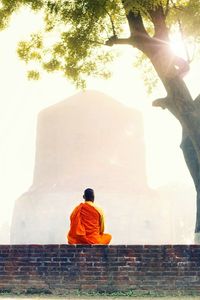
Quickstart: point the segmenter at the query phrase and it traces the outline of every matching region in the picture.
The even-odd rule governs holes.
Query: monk
[[[87,188],[84,192],[83,198],[85,199],[85,203],[81,203],[72,211],[70,218],[70,229],[67,237],[69,244],[109,244],[112,238],[110,234],[104,234],[104,215],[101,209],[97,208],[94,203],[94,198],[95,198],[93,189]]]

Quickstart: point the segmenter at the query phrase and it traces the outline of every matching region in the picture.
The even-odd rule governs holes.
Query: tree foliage
[[[154,1],[150,0],[65,0],[2,0],[0,3],[0,29],[7,27],[10,16],[22,6],[27,6],[36,11],[42,11],[44,16],[44,25],[38,33],[33,33],[28,41],[20,41],[18,49],[19,57],[28,64],[33,60],[37,63],[37,70],[29,71],[29,78],[38,78],[41,67],[48,72],[59,71],[78,86],[84,86],[88,76],[98,76],[106,78],[110,75],[108,64],[113,58],[113,49],[107,46],[115,44],[116,38],[120,41],[128,44],[127,36],[131,34],[128,24],[127,16],[131,12],[136,15],[140,13],[147,31],[151,36],[155,35],[154,12],[156,9],[162,6],[169,33],[173,33],[181,23],[181,28],[185,43],[189,42],[196,44],[200,42],[200,4],[199,0],[158,0]],[[139,59],[145,59],[144,55]]]

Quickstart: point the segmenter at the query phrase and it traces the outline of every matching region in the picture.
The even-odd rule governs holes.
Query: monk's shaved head
[[[90,188],[87,188],[84,192],[83,198],[87,201],[94,201],[94,190]]]

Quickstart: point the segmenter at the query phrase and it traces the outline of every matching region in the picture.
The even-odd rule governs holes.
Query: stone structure
[[[16,202],[13,215],[11,231],[11,244],[48,243],[66,243],[66,233],[69,228],[69,215],[75,205],[82,201],[82,192],[87,187],[93,187],[96,192],[96,202],[105,209],[107,230],[112,233],[113,237],[112,243],[117,244],[122,243],[127,244],[142,243],[170,243],[172,234],[169,223],[171,211],[168,202],[161,201],[160,195],[148,188],[146,177],[143,123],[141,113],[123,105],[102,93],[91,91],[87,91],[71,97],[42,111],[38,118],[35,165],[33,183],[29,190],[20,197]]]
[[[32,245],[6,246],[0,245],[0,292],[34,293],[43,293],[64,294],[76,291],[83,292],[113,292],[120,291],[135,292],[150,292],[171,293],[180,294],[180,292],[196,294],[200,294],[200,263],[199,259],[200,253],[200,245],[179,245],[173,246],[169,245],[157,246],[130,245],[106,246],[41,245]]]
[[[108,230],[113,233],[115,243],[131,241],[130,229],[139,224],[137,237],[149,221],[142,208],[145,196],[149,198],[146,204],[151,210],[153,193],[148,189],[145,168],[145,157],[143,125],[141,114],[133,109],[126,107],[104,94],[92,91],[88,91],[76,95],[46,109],[39,114],[38,120],[35,165],[33,184],[28,191],[17,200],[14,210],[11,232],[11,243],[64,243],[69,224],[68,223],[69,215],[73,207],[82,200],[82,192],[87,187],[93,187],[97,194],[96,201],[105,208],[107,220],[112,220],[111,224],[107,223]],[[138,201],[139,211],[132,213],[130,207],[134,206]],[[133,219],[134,215],[140,218],[139,222]],[[119,236],[124,237],[124,241],[120,240]],[[127,205],[123,204],[125,198]]]

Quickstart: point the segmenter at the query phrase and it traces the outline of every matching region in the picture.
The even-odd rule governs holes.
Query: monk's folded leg
[[[113,237],[109,234],[102,234],[100,240],[100,244],[105,244],[105,245],[109,244],[112,238]]]
[[[80,244],[84,245],[87,244],[91,244],[88,240],[86,236],[77,236],[74,238],[68,237],[68,244]]]
[[[73,244],[77,244],[77,240],[74,238],[72,238],[68,236],[67,238],[68,242],[68,244],[73,245]]]

